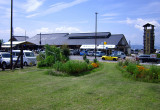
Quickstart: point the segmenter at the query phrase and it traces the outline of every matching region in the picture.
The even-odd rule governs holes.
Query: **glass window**
[[[25,52],[26,57],[34,57],[34,53],[32,52]]]
[[[2,54],[2,57],[5,58],[10,58],[10,54]]]

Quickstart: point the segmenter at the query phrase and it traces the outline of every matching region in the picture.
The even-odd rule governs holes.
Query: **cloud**
[[[75,32],[73,33],[78,32],[83,32],[81,30],[75,27],[67,27],[63,26],[61,27],[57,27],[55,30],[55,32],[60,32],[61,33],[65,32],[67,33],[71,33]]]
[[[25,6],[26,10],[26,12],[32,12],[39,8],[43,3],[43,1],[41,0],[42,1],[38,0],[27,0],[27,2]]]
[[[0,39],[3,39],[4,41],[5,42],[9,40],[10,36],[10,30],[8,29],[4,30],[0,30]]]
[[[24,29],[20,27],[16,27],[15,29],[14,27],[13,34],[16,35],[25,35],[25,29]]]
[[[47,33],[53,33],[53,30],[48,28],[43,27],[39,29],[36,29],[36,32],[39,33],[44,33],[42,34]]]
[[[0,0],[0,4],[8,4],[8,0]]]
[[[105,13],[107,14],[103,14],[102,16],[108,17],[112,17],[120,15],[116,13]]]
[[[29,18],[39,15],[39,13],[34,13],[36,14],[32,14],[25,17]]]
[[[51,5],[50,7],[42,12],[41,12],[41,15],[44,15],[42,16],[47,15],[53,13],[58,12],[67,8],[72,7],[81,3],[88,1],[89,0],[75,0],[73,1],[68,3],[62,2]],[[32,16],[28,15],[30,16],[28,17],[34,17]],[[38,14],[35,16],[40,15],[40,14],[39,14]],[[34,1],[35,1],[36,0],[34,0]]]
[[[142,8],[140,9],[143,10],[147,13],[145,14],[149,14],[160,13],[160,9],[159,5],[160,7],[160,2],[152,2],[146,5]]]
[[[136,28],[140,30],[143,30],[144,29],[143,26],[144,25],[148,23],[155,25],[156,27],[160,27],[160,23],[154,19],[144,19],[140,18],[134,19],[127,18],[126,20],[122,21],[120,21],[120,23],[124,23],[132,25]]]

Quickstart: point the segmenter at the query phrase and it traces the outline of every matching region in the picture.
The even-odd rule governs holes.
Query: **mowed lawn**
[[[77,77],[73,76],[64,77],[60,76],[52,76],[45,73],[48,69],[39,69],[35,67],[31,67],[21,70],[15,70],[14,72],[8,71],[0,71],[0,110],[156,110],[160,109],[160,83],[150,83],[135,81],[124,77],[122,73],[116,68],[116,64],[112,63],[103,63],[101,67],[93,71],[89,74],[82,76]]]

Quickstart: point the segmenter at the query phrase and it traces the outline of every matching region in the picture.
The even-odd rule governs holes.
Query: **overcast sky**
[[[113,34],[124,34],[128,42],[130,40],[131,44],[138,44],[143,45],[143,24],[150,23],[156,26],[155,31],[156,45],[160,45],[160,0],[13,0],[13,5],[14,10],[13,17],[13,21],[14,35],[25,35],[25,30],[28,37],[32,37],[40,33],[60,33],[65,32],[69,33],[86,32],[95,32],[95,12],[98,12],[98,32],[110,32]],[[10,0],[0,0],[0,38],[7,42],[10,37]]]

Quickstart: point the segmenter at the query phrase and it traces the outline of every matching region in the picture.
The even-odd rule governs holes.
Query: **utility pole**
[[[98,13],[96,11],[95,16],[96,14],[95,23],[95,60],[96,58],[97,46],[97,15]]]
[[[40,34],[40,42],[39,43],[41,47],[41,32]]]
[[[25,31],[25,42],[26,40],[26,29]]]
[[[12,26],[13,22],[12,24],[13,20],[13,0],[11,0],[11,21],[10,34],[10,40],[11,38],[10,43],[10,48],[11,46],[10,51],[10,67],[11,71],[13,68],[13,64],[12,51],[12,42],[13,38],[12,40],[13,32],[13,24]]]

